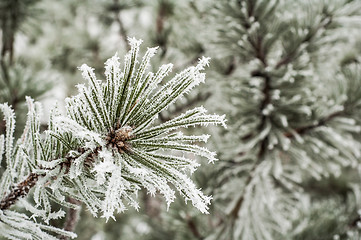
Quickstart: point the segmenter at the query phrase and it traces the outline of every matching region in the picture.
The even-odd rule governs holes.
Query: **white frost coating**
[[[204,214],[208,214],[209,205],[212,198],[211,196],[205,196],[186,175],[182,174],[178,172],[173,172],[174,175],[178,177],[177,182],[173,182],[174,185],[179,189],[183,190],[183,191],[179,191],[183,194],[182,192],[184,191],[184,195],[186,201],[191,201],[193,205],[194,206]]]
[[[57,234],[61,234],[68,237],[72,238],[76,238],[77,236],[76,234],[56,228],[34,222],[28,217],[24,214],[17,213],[13,211],[3,211],[5,212],[0,211],[0,222],[1,234],[6,237],[13,236],[9,239],[19,239],[23,240],[34,239],[33,236],[35,236],[39,239],[45,239],[54,240],[59,239],[42,230],[45,230]],[[14,227],[9,229],[6,225]]]
[[[125,211],[127,209],[126,208],[122,200],[127,193],[124,191],[130,187],[130,183],[129,182],[124,180],[121,175],[121,169],[120,167],[115,169],[112,173],[110,178],[107,183],[107,190],[105,194],[105,198],[103,202],[103,216],[108,221],[109,217],[113,218],[115,221],[114,215],[113,215],[116,210],[120,213]]]
[[[148,53],[149,51],[149,56],[150,58],[154,56],[159,48],[160,47],[153,47],[151,48],[147,48]]]
[[[15,120],[13,110],[5,104],[1,104],[0,108],[4,113],[7,126],[6,136],[0,136],[0,156],[4,151],[8,169],[2,174],[0,195],[4,195],[12,184],[26,179],[30,172],[38,173],[32,196],[35,203],[23,202],[23,206],[35,217],[40,216],[46,222],[52,219],[63,217],[64,212],[52,210],[52,200],[64,206],[76,208],[75,204],[67,203],[66,196],[82,201],[94,216],[100,213],[105,219],[114,218],[114,213],[125,211],[128,206],[138,209],[137,193],[144,187],[153,197],[157,192],[164,196],[168,208],[175,199],[177,192],[203,213],[207,213],[211,198],[203,194],[188,176],[194,172],[200,165],[197,161],[200,156],[211,162],[216,160],[215,153],[204,147],[198,146],[198,142],[207,142],[209,135],[184,135],[179,129],[212,124],[225,126],[225,116],[210,114],[202,107],[192,109],[161,124],[157,124],[158,114],[189,92],[196,86],[205,80],[204,68],[209,65],[209,58],[204,57],[200,58],[198,64],[182,71],[169,80],[165,79],[172,70],[173,64],[162,65],[155,73],[149,72],[150,59],[155,55],[157,48],[149,48],[138,64],[139,45],[143,42],[134,38],[128,38],[131,49],[126,55],[122,72],[119,58],[116,54],[105,62],[105,82],[98,80],[92,68],[85,64],[78,67],[87,83],[77,85],[79,94],[66,99],[66,116],[61,115],[55,108],[49,123],[49,128],[44,134],[40,134],[40,122],[41,106],[30,98],[26,98],[29,109],[26,127],[17,147],[18,151],[13,153],[14,146],[13,135]],[[0,235],[17,239],[31,239],[35,236],[40,239],[56,239],[44,231],[75,237],[76,235],[45,225],[40,225],[26,216],[0,210],[0,227],[18,229],[10,231],[2,231]]]
[[[91,142],[89,143],[95,143],[102,146],[105,145],[105,141],[102,138],[100,134],[93,131],[91,131],[78,124],[78,123],[71,119],[63,117],[59,116],[61,117],[55,117],[54,119],[54,123],[63,131],[67,132],[71,132],[77,137]]]
[[[3,113],[4,115],[4,119],[6,123],[5,143],[3,142],[2,146],[3,146],[2,150],[4,151],[5,149],[5,157],[7,165],[10,169],[12,175],[15,176],[14,162],[11,161],[12,156],[13,152],[13,148],[14,136],[13,136],[15,129],[15,116],[14,112],[11,108],[7,103],[3,104],[0,104],[0,109]]]
[[[115,53],[115,55],[107,60],[106,59],[105,66],[105,75],[108,76],[113,73],[117,73],[120,72],[120,64],[119,60],[118,53]]]
[[[96,176],[97,183],[101,185],[103,185],[106,181],[105,173],[111,173],[117,169],[117,167],[114,163],[114,158],[111,152],[110,152],[106,150],[103,150],[99,152],[99,154],[100,162],[96,164],[92,170],[92,172],[95,172]]]
[[[83,78],[87,80],[88,80],[88,82],[92,81],[90,79],[92,76],[95,80],[94,70],[95,69],[90,67],[86,64],[82,64],[79,68],[79,69],[82,73]]]
[[[155,87],[162,81],[164,77],[168,76],[168,75],[172,70],[173,66],[174,65],[170,63],[168,64],[162,65],[154,76],[154,82],[153,86]]]
[[[205,66],[209,67],[209,63],[211,58],[209,57],[205,57],[203,55],[201,59],[200,57],[198,62],[197,69],[200,70],[204,70],[204,67],[207,67]]]
[[[91,152],[90,150],[84,153],[79,156],[76,157],[72,162],[71,167],[70,165],[69,176],[72,180],[73,179],[79,176],[83,173],[83,166],[84,162]],[[95,146],[90,146],[89,149],[93,149],[94,147]]]
[[[128,37],[127,39],[131,47],[138,48],[140,48],[138,47],[142,44],[143,40],[141,39],[138,40],[134,37]]]

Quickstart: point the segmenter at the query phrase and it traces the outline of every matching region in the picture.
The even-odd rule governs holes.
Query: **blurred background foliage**
[[[0,86],[0,102],[8,102],[16,111],[18,131],[24,123],[24,107],[25,95],[43,101],[45,109],[49,109],[56,100],[62,105],[64,98],[76,92],[75,85],[83,80],[76,68],[84,62],[95,68],[97,73],[103,72],[103,62],[117,51],[121,57],[128,50],[127,35],[145,40],[143,46],[159,46],[159,51],[152,63],[155,68],[169,62],[174,63],[174,73],[195,62],[203,55],[212,57],[211,66],[207,69],[207,82],[159,116],[159,121],[165,121],[194,106],[204,105],[213,112],[228,115],[228,130],[212,130],[211,148],[217,151],[220,161],[212,165],[203,164],[193,177],[206,194],[211,194],[214,198],[209,215],[203,215],[181,200],[175,202],[168,211],[162,197],[152,198],[144,191],[139,197],[142,203],[140,211],[131,210],[106,223],[104,219],[94,218],[83,207],[76,230],[79,239],[106,240],[206,239],[241,240],[264,239],[361,239],[361,164],[360,153],[361,95],[361,2],[357,0],[224,0],[220,1],[164,0],[0,0],[1,53]],[[4,131],[5,125],[0,121],[0,132]],[[53,225],[62,226],[63,221],[56,221]]]

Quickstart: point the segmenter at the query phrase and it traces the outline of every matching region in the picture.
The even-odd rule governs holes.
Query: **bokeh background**
[[[205,133],[213,135],[207,146],[217,152],[219,161],[211,165],[199,159],[202,165],[192,178],[206,194],[214,196],[209,215],[203,215],[180,198],[168,210],[161,196],[151,197],[144,190],[138,197],[142,207],[138,213],[132,209],[116,216],[116,221],[94,217],[83,207],[76,231],[80,240],[93,240],[220,239],[224,240],[300,239],[361,239],[361,144],[360,140],[361,108],[361,0],[351,0],[148,0],[0,0],[1,65],[0,74],[0,102],[7,102],[15,108],[17,119],[17,131],[21,132],[26,117],[25,96],[30,96],[42,102],[45,110],[43,129],[46,129],[47,113],[56,100],[62,106],[65,98],[76,93],[76,84],[84,82],[77,67],[84,63],[94,67],[99,79],[103,79],[104,61],[116,53],[121,57],[129,50],[127,36],[143,40],[142,48],[159,46],[158,54],[152,60],[153,71],[163,64],[173,63],[175,73],[196,62],[202,56],[212,57],[205,83],[159,116],[159,121],[166,121],[192,107],[203,105],[211,112],[227,115],[228,129],[212,128]],[[50,224],[61,227],[63,219]],[[206,132],[202,129],[189,129],[190,132]],[[4,122],[0,122],[0,132],[4,131]]]

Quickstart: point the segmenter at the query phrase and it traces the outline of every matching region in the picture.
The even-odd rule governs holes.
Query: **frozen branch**
[[[27,178],[12,189],[10,193],[3,198],[0,203],[0,208],[1,210],[5,210],[9,208],[14,204],[21,198],[27,195],[32,187],[35,186],[36,183],[41,175],[35,173],[31,173]]]

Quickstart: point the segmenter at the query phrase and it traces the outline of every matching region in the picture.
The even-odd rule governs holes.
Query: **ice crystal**
[[[45,223],[64,216],[64,211],[53,212],[50,201],[54,201],[66,207],[74,208],[78,206],[66,201],[67,196],[83,202],[95,217],[99,214],[106,219],[114,218],[114,212],[123,212],[130,206],[138,210],[137,192],[144,187],[152,196],[158,192],[164,196],[168,207],[175,199],[177,191],[203,213],[207,213],[211,197],[204,195],[189,177],[199,166],[195,156],[203,157],[212,163],[215,159],[215,154],[204,147],[195,145],[199,142],[206,142],[210,135],[186,136],[179,129],[198,125],[203,126],[213,124],[225,126],[225,117],[206,113],[203,107],[196,108],[160,124],[157,115],[205,80],[204,68],[209,64],[209,58],[202,57],[196,66],[189,67],[160,86],[166,76],[171,72],[173,64],[162,65],[156,73],[148,72],[151,57],[155,55],[157,48],[148,48],[142,60],[138,62],[139,47],[142,41],[129,38],[131,50],[126,54],[122,71],[117,53],[105,62],[105,81],[97,80],[93,68],[83,64],[79,69],[87,83],[78,85],[78,94],[66,100],[66,115],[62,115],[56,106],[51,111],[48,130],[41,134],[40,127],[41,105],[30,98],[26,98],[29,111],[23,135],[14,143],[15,114],[8,104],[0,104],[0,110],[4,113],[6,124],[6,134],[0,136],[0,156],[6,163],[7,168],[1,176],[0,187],[0,196],[5,196],[0,202],[0,227],[4,230],[0,234],[10,239],[55,239],[52,234],[58,234],[74,238],[75,234],[48,226],[39,224],[37,218],[42,218]],[[19,201],[20,205],[32,214],[32,218],[8,209]],[[27,195],[32,188],[34,205],[20,199]]]
[[[210,198],[197,189],[186,174],[186,168],[193,172],[198,165],[186,158],[177,156],[176,152],[187,152],[204,157],[212,163],[215,159],[215,153],[211,152],[205,148],[192,144],[192,142],[205,142],[209,136],[185,136],[179,133],[174,136],[173,132],[183,127],[213,124],[225,124],[224,116],[206,115],[204,108],[197,108],[161,124],[155,125],[158,113],[164,110],[170,105],[200,83],[204,82],[205,74],[201,72],[209,63],[209,58],[202,57],[196,66],[187,69],[178,74],[159,88],[159,83],[171,72],[172,64],[164,65],[155,73],[145,74],[150,58],[156,53],[156,48],[149,48],[138,67],[138,54],[141,41],[132,38],[128,40],[132,48],[125,58],[123,71],[122,72],[117,54],[106,61],[105,68],[106,82],[97,81],[93,69],[85,65],[81,65],[82,76],[88,81],[89,87],[81,86],[78,94],[67,101],[67,112],[71,120],[61,118],[57,120],[59,128],[65,131],[77,131],[73,135],[85,145],[93,146],[92,172],[95,177],[97,186],[104,186],[105,195],[100,208],[106,218],[112,217],[114,211],[124,211],[127,207],[121,202],[127,199],[131,204],[134,200],[129,191],[138,190],[140,186],[147,188],[149,192],[154,193],[156,189],[165,196],[168,205],[174,200],[174,191],[166,185],[170,183],[188,200],[203,213],[207,213]]]

